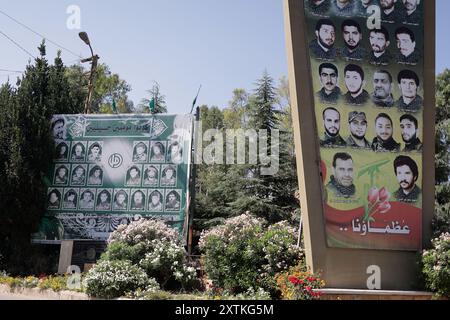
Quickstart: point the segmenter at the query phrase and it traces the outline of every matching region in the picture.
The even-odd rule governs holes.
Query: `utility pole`
[[[80,31],[79,36],[85,43],[85,44],[89,46],[91,53],[91,57],[80,61],[83,63],[91,62],[91,70],[89,74],[88,92],[85,103],[84,113],[86,114],[90,114],[91,112],[91,104],[94,87],[95,78],[98,64],[99,56],[94,54],[89,38],[86,32],[81,32]]]

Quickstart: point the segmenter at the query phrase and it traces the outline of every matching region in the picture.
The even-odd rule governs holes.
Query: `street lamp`
[[[91,62],[91,69],[89,78],[88,89],[88,94],[86,98],[84,113],[88,115],[91,111],[91,103],[93,92],[94,87],[95,75],[97,69],[98,61],[101,58],[97,55],[94,55],[94,54],[90,41],[88,34],[85,32],[80,32],[79,35],[80,39],[87,45],[89,46],[91,53],[91,57],[86,59],[81,60],[82,63]]]

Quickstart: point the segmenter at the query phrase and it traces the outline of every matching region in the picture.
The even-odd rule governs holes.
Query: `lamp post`
[[[81,32],[80,31],[79,36],[84,43],[89,46],[91,53],[91,57],[86,59],[81,60],[82,63],[91,62],[91,69],[89,77],[88,89],[88,93],[86,99],[84,113],[87,114],[91,113],[91,103],[93,92],[94,87],[95,75],[100,57],[98,55],[94,55],[94,53],[91,45],[90,40],[86,32]]]

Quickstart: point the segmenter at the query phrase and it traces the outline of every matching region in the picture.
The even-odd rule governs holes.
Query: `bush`
[[[264,220],[252,216],[248,214],[226,220],[225,224],[203,233],[200,239],[199,246],[204,253],[202,257],[206,272],[215,287],[224,289],[234,294],[244,293],[251,288],[262,288],[273,293],[277,285],[273,279],[276,273],[286,270],[289,266],[294,265],[299,261],[301,255],[299,250],[295,247],[296,239],[295,229],[288,226],[285,221],[266,228]]]
[[[129,261],[134,265],[140,267],[146,272],[148,277],[155,278],[164,289],[170,286],[174,288],[181,287],[185,288],[194,283],[196,276],[196,270],[187,264],[187,256],[184,247],[180,244],[180,240],[177,231],[169,227],[162,221],[153,219],[147,220],[143,219],[132,223],[128,226],[121,226],[110,236],[109,243],[107,250],[102,257],[102,261]]]
[[[48,276],[50,277],[46,277],[39,279],[39,283],[38,283],[37,287],[44,290],[45,289],[50,289],[57,292],[62,290],[66,290],[67,288],[67,277],[65,276]],[[33,281],[30,281],[30,285],[31,283]]]
[[[86,293],[90,296],[108,299],[118,298],[129,292],[133,292],[139,289],[146,290],[148,285],[155,283],[149,279],[145,271],[128,261],[102,261],[90,270],[83,281],[86,289]]]
[[[433,249],[426,251],[424,251],[422,256],[423,272],[424,277],[427,288],[438,294],[445,297],[450,297],[450,233],[444,233],[440,237],[433,240]]]

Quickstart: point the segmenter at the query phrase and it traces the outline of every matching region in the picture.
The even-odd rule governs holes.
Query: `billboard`
[[[187,210],[193,127],[193,115],[116,115],[112,116],[92,115],[55,115],[52,121],[52,131],[55,143],[53,162],[47,177],[48,192],[47,197],[47,212],[41,223],[40,231],[34,236],[34,240],[106,240],[113,231],[120,225],[144,218],[158,217],[165,220],[182,234],[186,232]]]
[[[314,92],[314,105],[318,142],[320,146],[320,162],[323,187],[323,208],[327,243],[329,247],[342,248],[416,251],[421,249],[422,238],[423,118],[424,104],[424,36],[423,1],[354,1],[304,0],[304,11],[308,46],[311,81]]]

